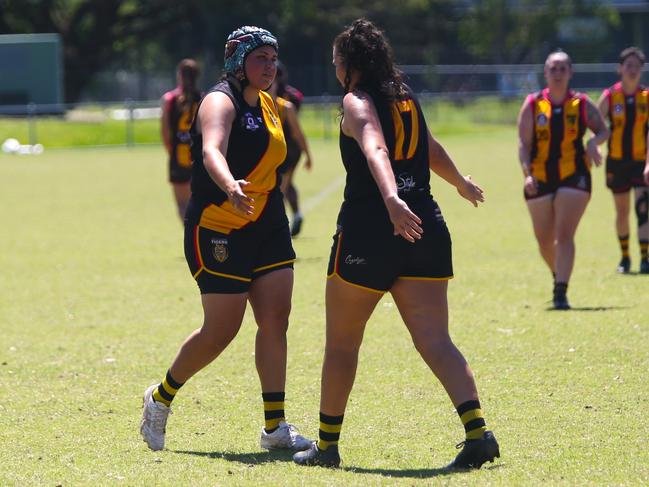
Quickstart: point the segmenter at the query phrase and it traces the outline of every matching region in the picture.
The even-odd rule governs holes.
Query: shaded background
[[[648,43],[649,1],[550,0],[546,1],[506,0],[402,0],[397,4],[392,0],[257,0],[237,2],[217,0],[0,0],[0,34],[57,33],[62,37],[64,103],[121,100],[153,100],[174,84],[174,67],[181,58],[194,57],[201,63],[204,73],[201,82],[204,88],[210,86],[221,73],[224,40],[231,31],[242,24],[253,24],[269,28],[280,40],[280,56],[288,68],[292,82],[309,96],[338,92],[331,66],[331,40],[350,20],[364,16],[378,23],[387,32],[399,63],[403,65],[508,64],[539,64],[551,50],[562,47],[579,63],[615,62],[620,49],[633,44],[644,48]],[[458,81],[440,80],[429,73],[421,76],[421,89],[453,91]],[[484,83],[499,83],[503,80],[491,80]]]

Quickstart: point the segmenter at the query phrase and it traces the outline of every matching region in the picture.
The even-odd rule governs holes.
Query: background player
[[[299,124],[298,114],[304,95],[296,88],[288,84],[288,72],[280,61],[275,82],[276,95],[281,99],[278,107],[283,118],[288,123],[284,123],[284,130],[287,146],[287,157],[279,170],[282,175],[281,190],[293,213],[291,228],[291,236],[297,236],[301,230],[303,216],[299,206],[299,195],[293,181],[295,171],[302,153],[305,153],[305,169],[310,170],[312,166],[312,160],[305,136]]]
[[[177,87],[163,95],[162,99],[161,136],[168,155],[168,177],[173,189],[179,215],[183,221],[190,196],[191,159],[190,146],[191,138],[189,134],[189,129],[194,118],[201,95],[197,87],[197,82],[199,75],[199,69],[197,63],[192,59],[184,59],[178,64],[176,72]]]
[[[631,265],[629,250],[629,237],[630,189],[634,189],[635,212],[637,219],[640,254],[640,273],[649,274],[649,262],[647,254],[649,243],[649,224],[648,220],[649,202],[649,188],[643,177],[644,166],[649,167],[648,139],[649,135],[649,89],[641,85],[640,81],[645,60],[645,54],[637,47],[630,47],[621,51],[618,70],[621,80],[603,91],[598,103],[603,116],[608,120],[611,133],[608,143],[608,156],[606,162],[606,185],[612,191],[615,204],[616,216],[615,224],[622,255],[617,271],[621,273],[629,273]]]
[[[518,120],[519,142],[519,158],[524,176],[524,194],[541,254],[554,277],[553,307],[560,310],[571,309],[567,297],[567,290],[575,259],[575,233],[589,201],[591,192],[591,164],[600,165],[602,160],[597,146],[607,140],[609,132],[597,107],[586,95],[574,92],[568,87],[572,74],[572,61],[565,52],[559,51],[550,54],[546,60],[544,70],[547,87],[543,90],[528,96],[521,107]],[[583,140],[587,127],[595,134],[584,147]]]

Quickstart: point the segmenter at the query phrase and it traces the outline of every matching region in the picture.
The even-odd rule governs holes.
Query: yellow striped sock
[[[482,438],[483,434],[487,429],[483,414],[478,400],[470,400],[459,405],[456,409],[464,427],[467,440],[474,440]]]
[[[320,412],[320,418],[319,439],[317,444],[318,450],[325,450],[331,446],[337,445],[339,440],[344,415],[336,416],[332,416],[326,415]]]
[[[176,382],[171,376],[169,370],[165,377],[156,390],[152,394],[154,400],[163,404],[169,407],[174,398],[178,391],[184,384]]]
[[[271,392],[269,393],[262,393],[263,402],[264,408],[265,426],[264,428],[267,433],[271,433],[277,429],[280,422],[285,421],[285,407],[284,403],[285,399],[285,392]]]
[[[641,259],[645,261],[648,257],[649,251],[649,241],[641,239],[640,241],[639,239],[639,243],[641,254]]]
[[[629,258],[629,235],[625,235],[627,236],[618,236],[620,246],[622,254],[622,258],[623,257]]]

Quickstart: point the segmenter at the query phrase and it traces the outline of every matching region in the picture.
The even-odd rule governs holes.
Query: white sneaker
[[[168,416],[171,412],[171,408],[154,400],[152,394],[159,385],[152,385],[145,391],[143,399],[143,412],[140,427],[140,433],[150,449],[154,451],[162,450],[164,447],[165,433]]]
[[[276,430],[269,434],[262,428],[261,433],[260,444],[261,448],[270,450],[273,449],[289,449],[299,451],[308,450],[311,446],[311,441],[300,435],[294,425],[281,421]]]

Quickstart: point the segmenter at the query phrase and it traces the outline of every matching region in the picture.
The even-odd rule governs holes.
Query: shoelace
[[[289,432],[289,435],[292,440],[294,440],[299,436],[300,436],[298,431],[294,425],[290,424],[287,423],[287,427]]]
[[[168,415],[172,413],[171,409],[163,409],[155,407],[152,407],[147,410],[151,413],[149,417],[153,427],[157,430],[164,431],[168,417]]]

